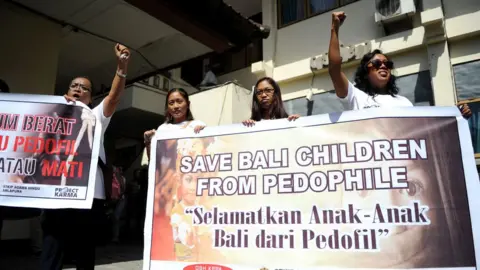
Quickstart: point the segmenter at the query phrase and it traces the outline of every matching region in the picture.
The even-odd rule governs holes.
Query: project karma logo
[[[61,188],[55,188],[55,197],[66,198],[77,198],[78,196],[78,188],[74,188],[65,187]]]

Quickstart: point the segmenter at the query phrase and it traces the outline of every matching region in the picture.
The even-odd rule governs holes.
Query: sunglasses
[[[370,61],[367,65],[368,68],[375,67],[373,68],[378,69],[383,65],[385,65],[386,68],[392,70],[394,65],[392,61],[388,60],[384,61],[377,59],[374,60]]]

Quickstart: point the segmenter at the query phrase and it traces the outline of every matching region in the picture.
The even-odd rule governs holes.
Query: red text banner
[[[94,183],[97,166],[99,142],[99,128],[92,110],[82,104],[66,104],[65,100],[61,97],[7,94],[1,94],[0,99],[0,205],[7,206],[42,208],[90,208],[93,200]]]

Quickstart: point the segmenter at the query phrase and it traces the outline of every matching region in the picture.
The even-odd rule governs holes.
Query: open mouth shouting
[[[378,73],[381,77],[385,78],[388,77],[389,74],[387,70],[385,69],[379,69]]]

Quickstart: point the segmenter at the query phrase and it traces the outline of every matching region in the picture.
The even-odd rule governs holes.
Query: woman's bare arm
[[[338,34],[340,26],[343,22],[345,20],[346,16],[344,12],[333,12],[332,15],[332,21],[331,36],[328,55],[329,61],[329,74],[333,83],[335,91],[337,96],[341,98],[345,98],[348,93],[348,83],[349,83],[347,78],[341,69],[342,60],[340,52],[340,48]]]

